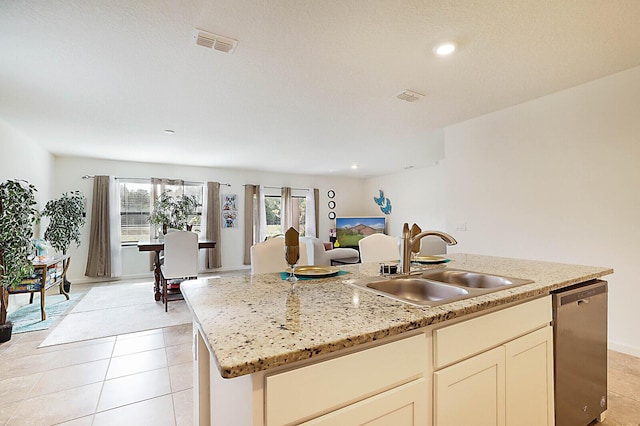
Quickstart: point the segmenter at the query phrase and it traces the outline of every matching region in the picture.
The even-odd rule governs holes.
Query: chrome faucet
[[[404,223],[402,234],[402,248],[401,271],[403,273],[410,273],[411,254],[416,244],[419,244],[421,239],[426,236],[438,236],[448,245],[454,245],[458,242],[450,235],[443,232],[430,230],[416,233],[412,236],[412,230],[421,230],[415,223],[410,231],[408,223]]]

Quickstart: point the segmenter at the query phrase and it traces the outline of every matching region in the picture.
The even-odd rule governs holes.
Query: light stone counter
[[[553,290],[614,273],[611,268],[574,265],[463,254],[450,254],[451,261],[445,267],[534,280],[534,283],[495,292],[435,307],[416,307],[342,283],[346,280],[378,277],[378,264],[359,264],[342,267],[348,274],[323,279],[298,281],[294,292],[290,292],[291,285],[277,274],[267,274],[195,280],[183,283],[182,290],[196,322],[207,340],[207,344],[218,365],[221,377],[230,378],[249,374],[365,343],[502,305],[544,295]]]

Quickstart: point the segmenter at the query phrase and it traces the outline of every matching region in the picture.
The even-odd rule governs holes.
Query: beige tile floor
[[[193,425],[192,400],[191,324],[165,328],[44,348],[37,348],[49,331],[41,331],[14,335],[10,341],[0,345],[2,364],[0,371],[0,425]]]
[[[37,348],[51,330],[39,331],[14,335],[10,341],[0,345],[0,425],[72,425],[76,426],[105,425],[193,425],[193,383],[191,357],[191,324],[175,326],[43,348]],[[609,408],[604,426],[640,426],[640,358],[609,350]]]

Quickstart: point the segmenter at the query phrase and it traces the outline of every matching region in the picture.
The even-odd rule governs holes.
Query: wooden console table
[[[137,245],[139,251],[142,252],[146,251],[151,252],[155,252],[154,259],[154,297],[156,301],[159,301],[161,297],[160,285],[161,277],[161,264],[160,253],[164,248],[164,241],[158,240],[153,240],[149,242],[139,242]],[[217,242],[210,240],[199,240],[198,245],[199,249],[215,248]]]
[[[64,282],[70,262],[70,255],[61,255],[34,261],[33,262],[34,271],[31,277],[25,278],[17,285],[8,289],[8,294],[13,294],[30,293],[30,303],[33,303],[33,296],[35,292],[40,292],[41,318],[44,322],[46,318],[45,305],[45,291],[55,285],[59,285],[60,293],[65,295],[66,299],[69,300],[69,295],[64,289]]]

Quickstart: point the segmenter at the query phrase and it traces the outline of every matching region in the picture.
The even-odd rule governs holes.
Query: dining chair
[[[399,240],[395,237],[380,233],[375,233],[363,238],[358,242],[360,254],[360,258],[363,263],[373,262],[396,261],[400,260],[400,255]]]
[[[289,267],[286,262],[285,258],[284,243],[284,236],[278,236],[256,244],[250,248],[251,266],[251,275],[263,273],[284,272]],[[301,240],[300,245],[300,257],[297,265],[308,265],[307,246]]]
[[[177,289],[169,289],[169,281],[189,279],[197,277],[198,269],[198,235],[193,232],[180,230],[173,232],[167,233],[164,238],[164,262],[161,268],[161,275],[162,297],[166,313],[168,302],[170,301],[183,299],[181,292]]]
[[[315,237],[301,237],[300,239],[301,243],[305,242],[307,249],[307,254],[310,265],[330,266],[334,263],[342,263],[346,264],[357,263],[359,262],[359,254],[357,250],[352,248],[337,248],[326,250],[323,242],[319,239]]]

